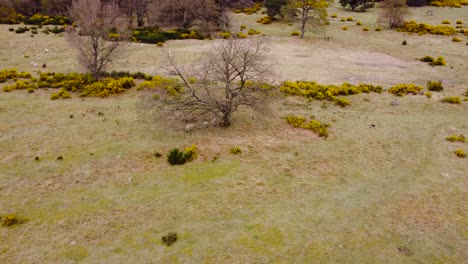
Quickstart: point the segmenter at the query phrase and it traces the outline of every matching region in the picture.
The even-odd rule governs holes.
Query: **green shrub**
[[[291,33],[291,36],[299,36],[300,34],[300,32],[296,31],[295,31]]]
[[[169,164],[174,165],[181,165],[185,164],[187,160],[184,152],[176,148],[173,148],[169,153],[167,157]]]
[[[375,31],[381,31],[383,30],[379,27],[375,28]]]
[[[20,27],[16,29],[15,32],[15,33],[19,34],[26,33],[24,32],[28,31],[30,30],[26,27]]]
[[[195,160],[198,154],[197,149],[195,145],[190,146],[192,147],[188,147],[183,151],[178,150],[180,149],[175,148],[171,150],[170,151],[167,157],[169,164],[174,165],[182,165],[189,161]]]
[[[333,14],[332,13],[331,18],[337,18],[338,17],[337,14]]]
[[[446,137],[446,140],[452,142],[463,142],[463,144],[466,140],[465,136],[462,134],[458,135],[454,135]]]
[[[351,17],[348,17],[347,16],[346,21],[352,21],[355,20]]]
[[[168,246],[170,246],[175,243],[178,239],[178,237],[176,233],[168,233],[167,235],[163,236],[162,237],[162,242]]]
[[[462,39],[457,37],[453,37],[452,40],[454,42],[461,42],[464,40]]]
[[[449,24],[452,23],[448,20],[444,20],[443,19],[442,24]]]
[[[462,20],[458,20],[457,19],[456,24],[460,25],[464,23],[463,22]]]
[[[389,89],[389,93],[399,96],[403,96],[409,94],[417,95],[420,92],[418,91],[422,91],[424,89],[422,87],[414,84],[400,84],[393,86]]]
[[[369,28],[365,27],[361,30],[364,31],[369,31]]]
[[[347,26],[343,26],[342,29],[343,30],[347,30],[349,28]]]
[[[344,17],[340,19],[341,22],[345,22],[346,21],[346,17],[345,19]]]
[[[242,153],[241,149],[237,147],[232,147],[234,148],[231,148],[229,152],[232,154],[236,154],[234,155],[240,154]]]
[[[246,25],[240,25],[240,30],[242,31],[246,29]]]
[[[345,107],[349,105],[351,105],[351,104],[348,100],[341,98],[336,98],[335,101],[336,104],[341,107]]]
[[[357,21],[356,24],[357,26],[361,26],[362,24],[362,22],[361,21]]]
[[[426,92],[425,95],[428,99],[432,98],[432,93],[430,92]]]
[[[467,153],[466,155],[463,149],[458,149],[454,151],[454,154],[457,154],[455,155],[461,158],[465,158],[467,157]]]
[[[407,45],[407,41],[405,39],[402,43],[402,45],[406,46]]]
[[[441,81],[428,81],[427,86],[428,90],[431,91],[441,92],[444,89]]]
[[[446,97],[442,99],[442,102],[454,104],[461,104],[461,98],[459,97],[454,96],[452,97]]]
[[[11,32],[14,32],[16,30],[13,28],[9,28],[10,33]]]

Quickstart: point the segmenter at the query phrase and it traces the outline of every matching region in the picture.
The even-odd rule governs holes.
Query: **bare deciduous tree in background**
[[[106,66],[115,59],[121,46],[122,42],[124,38],[122,34],[116,34],[112,41],[108,41],[109,34],[118,27],[117,22],[118,14],[117,9],[114,5],[108,4],[102,4],[100,0],[75,0],[70,10],[70,16],[78,25],[78,29],[70,27],[67,32],[67,37],[70,44],[78,51],[78,59],[81,65],[89,71],[96,80]]]
[[[152,0],[116,0],[115,2],[127,17],[129,26],[133,26],[134,16],[136,16],[137,26],[141,28],[144,24],[145,20],[148,16],[149,8],[149,6],[152,2]]]
[[[203,56],[200,65],[196,65],[198,81],[196,83],[190,82],[186,74],[178,67],[170,53],[168,56],[173,69],[182,80],[185,92],[174,97],[165,93],[158,101],[163,103],[166,114],[189,117],[213,118],[219,121],[219,125],[226,127],[231,125],[232,114],[242,106],[254,108],[260,104],[264,98],[263,93],[255,83],[264,79],[268,73],[271,65],[267,63],[267,49],[263,39],[248,39],[230,38],[213,45],[210,52]]]
[[[378,21],[382,23],[388,24],[390,28],[396,28],[402,26],[404,22],[404,19],[409,13],[408,7],[405,0],[386,0],[381,3],[381,11],[379,15]]]

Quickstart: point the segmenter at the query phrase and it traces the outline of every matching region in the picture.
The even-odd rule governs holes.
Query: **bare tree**
[[[144,24],[145,20],[148,16],[149,6],[152,2],[152,0],[117,0],[115,1],[124,14],[126,15],[128,20],[128,24],[132,27],[133,23],[134,16],[136,16],[137,26],[141,28]]]
[[[169,60],[173,69],[182,81],[184,91],[174,96],[166,93],[159,97],[165,108],[166,115],[175,116],[211,118],[219,121],[219,125],[226,127],[231,125],[232,114],[242,106],[246,106],[254,108],[262,101],[262,89],[256,83],[260,82],[268,74],[270,66],[267,62],[267,49],[263,39],[250,39],[230,38],[213,45],[209,52],[202,57],[201,64],[196,66],[198,80],[195,84],[189,80],[187,76],[175,62],[173,57],[168,53]]]
[[[114,32],[112,40],[108,42],[109,34],[119,28],[117,23],[118,13],[116,7],[110,4],[102,4],[100,0],[75,0],[70,10],[70,16],[78,25],[78,30],[72,27],[68,28],[67,35],[69,42],[77,51],[80,64],[85,68],[97,79],[106,66],[116,58],[122,42],[124,38],[123,32]]]
[[[381,7],[382,9],[379,15],[378,21],[389,25],[390,28],[395,28],[399,27],[404,24],[404,19],[409,13],[408,7],[405,0],[386,0],[382,2]]]
[[[284,10],[286,18],[291,19],[298,20],[300,23],[300,29],[301,33],[300,38],[304,38],[306,31],[320,31],[327,22],[327,13],[326,9],[334,0],[289,0]]]

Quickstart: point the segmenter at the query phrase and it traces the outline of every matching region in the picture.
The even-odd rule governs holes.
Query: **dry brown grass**
[[[468,104],[450,105],[439,102],[436,93],[431,100],[419,95],[399,98],[400,106],[392,107],[389,103],[397,98],[388,94],[366,94],[348,97],[353,105],[345,109],[329,104],[290,97],[278,99],[271,104],[271,114],[263,116],[244,109],[235,114],[233,127],[200,129],[187,134],[141,110],[140,92],[133,89],[123,95],[107,98],[77,98],[60,101],[49,101],[50,91],[0,93],[0,215],[14,213],[29,220],[25,223],[11,228],[0,227],[0,263],[269,263],[461,263],[466,257],[466,235],[467,160],[454,157],[452,150],[467,144],[447,142],[444,137],[453,134],[468,134]],[[311,79],[325,82],[360,81],[388,84],[413,81],[423,85],[429,79],[449,79],[441,96],[459,94],[466,89],[466,52],[463,45],[455,47],[448,37],[430,36],[404,36],[410,43],[408,47],[401,47],[402,33],[372,31],[363,46],[352,45],[363,40],[341,32],[328,42],[313,36],[302,42],[281,33],[291,31],[287,26],[259,27],[262,32],[278,35],[271,37],[281,79]],[[8,42],[10,32],[0,35],[2,68],[29,69],[29,61],[47,62],[51,71],[76,71],[69,49],[59,37],[47,36],[51,53],[42,54],[42,42],[24,42],[30,37],[16,36]],[[154,71],[156,65],[162,65],[160,50],[154,46],[132,44],[134,48],[124,67],[114,69]],[[291,114],[315,118],[332,124],[330,137],[325,141],[309,131],[287,127],[284,117]],[[197,144],[201,155],[196,161],[177,167],[169,166],[164,158],[153,157],[155,151],[165,155],[172,147],[181,147]],[[187,63],[199,52],[209,47],[209,41],[174,41],[166,45],[179,54],[182,62]],[[427,54],[444,55],[450,66],[436,69],[413,60]],[[180,239],[169,248],[162,244],[161,236],[176,231]],[[352,14],[365,24],[370,22],[370,14]],[[242,149],[242,155],[231,155],[228,150],[234,146]],[[468,20],[463,13],[453,13],[456,19]],[[32,56],[29,60],[21,57],[27,52]],[[337,9],[340,18],[346,12]],[[243,17],[250,21],[256,17]]]

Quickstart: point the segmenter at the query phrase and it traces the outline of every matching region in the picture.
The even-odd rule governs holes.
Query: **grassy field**
[[[277,98],[271,102],[269,114],[260,114],[245,108],[236,113],[231,127],[200,129],[185,134],[179,126],[159,120],[145,108],[142,93],[133,89],[121,95],[107,98],[78,98],[50,101],[51,90],[39,90],[30,95],[23,91],[0,92],[0,216],[12,213],[27,219],[26,223],[8,228],[0,227],[0,263],[378,263],[464,263],[467,258],[467,191],[468,159],[457,158],[454,149],[468,149],[467,143],[450,143],[444,137],[454,134],[468,134],[468,102],[453,106],[439,101],[444,96],[460,96],[468,87],[468,37],[462,36],[464,43],[454,43],[449,36],[411,35],[388,30],[363,32],[354,22],[332,21],[325,34],[331,40],[310,33],[304,41],[289,35],[296,27],[285,24],[261,25],[254,22],[259,16],[237,15],[238,22],[259,30],[269,37],[275,65],[275,81],[305,79],[324,83],[361,82],[388,85],[413,82],[424,86],[428,80],[443,80],[445,90],[429,99],[423,96],[395,97],[387,93],[348,96],[352,104],[348,109],[294,97]],[[8,32],[8,26],[1,25],[0,31],[0,67],[31,71],[30,61],[48,64],[48,71],[67,72],[79,70],[73,52],[62,37],[40,34],[33,38]],[[161,49],[153,45],[130,44],[128,54],[111,67],[116,70],[141,71],[153,74],[167,72]],[[329,138],[325,140],[308,131],[291,128],[283,119],[289,115],[304,115],[332,124]],[[165,43],[183,65],[194,62],[198,54],[208,49],[213,42],[188,40]],[[468,25],[468,7],[462,8],[434,8],[435,17],[426,16],[426,8],[411,9],[415,21],[436,24],[445,19],[462,20]],[[188,146],[197,144],[201,155],[196,160],[183,166],[169,166],[164,156],[171,148]],[[375,28],[376,11],[365,13],[352,13],[334,7],[329,13],[361,20],[366,27]],[[432,67],[416,60],[426,55],[445,56],[446,67]],[[169,248],[161,242],[161,236],[176,231],[180,239]],[[240,147],[242,155],[229,154],[231,147]],[[396,98],[401,105],[393,108],[389,103]],[[162,158],[154,157],[155,152],[165,154]],[[343,24],[350,26],[347,31],[340,30]],[[400,45],[403,40],[409,41],[407,46]]]

